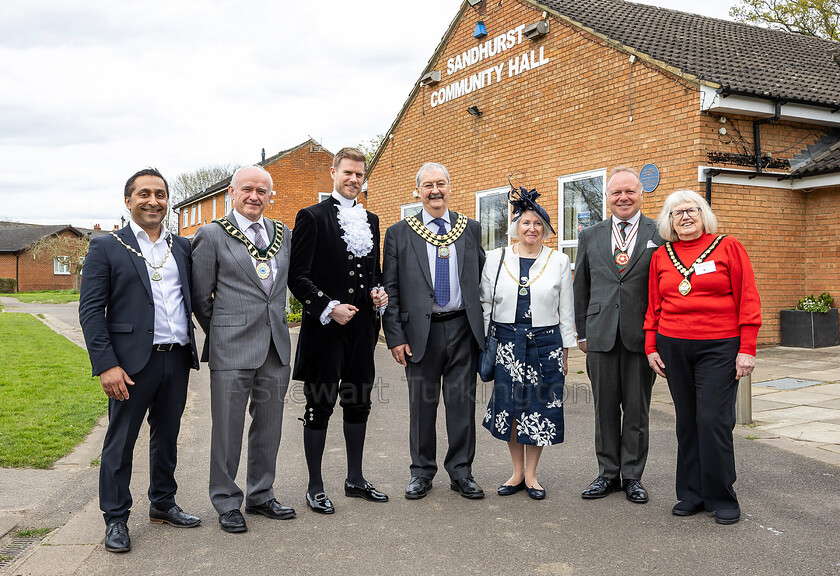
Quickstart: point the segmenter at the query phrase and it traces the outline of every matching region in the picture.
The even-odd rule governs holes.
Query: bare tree
[[[34,259],[43,258],[59,261],[68,266],[70,272],[75,278],[74,284],[75,290],[79,289],[82,265],[89,248],[90,240],[86,235],[82,236],[67,234],[44,236],[29,248],[30,253]]]
[[[190,172],[178,174],[169,184],[170,197],[168,202],[170,210],[166,223],[167,227],[175,234],[179,229],[177,216],[171,208],[176,204],[200,192],[232,175],[240,166],[231,163],[222,165],[209,165]]]
[[[367,163],[370,163],[376,153],[384,140],[384,134],[379,134],[374,137],[359,144],[358,147],[365,155],[367,159]]]
[[[840,40],[840,31],[837,26],[840,22],[840,0],[740,0],[739,5],[732,7],[729,12],[729,16],[740,22],[763,25],[773,28],[806,35],[814,36],[835,41]]]

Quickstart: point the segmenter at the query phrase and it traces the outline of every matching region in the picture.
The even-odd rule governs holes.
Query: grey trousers
[[[595,414],[595,445],[600,477],[640,480],[646,464],[649,442],[649,411],[655,374],[649,366],[645,354],[626,350],[619,334],[613,349],[608,352],[588,352],[586,358],[587,370],[592,386]]]
[[[446,427],[449,445],[443,466],[453,481],[472,475],[471,467],[475,454],[475,410],[476,368],[479,350],[465,315],[449,320],[431,323],[428,344],[423,358],[417,364],[409,361],[405,371],[409,390],[411,475],[430,479],[434,477],[438,468],[436,461],[436,418],[439,401],[442,389],[445,408]]]
[[[274,482],[277,456],[281,437],[284,402],[290,376],[290,367],[281,365],[278,354],[272,344],[264,364],[256,370],[211,370],[211,408],[212,420],[209,492],[212,504],[219,514],[240,508],[243,502],[243,492],[235,482],[241,454],[246,406],[252,418],[248,433],[247,465],[245,503],[254,507],[274,498]]]

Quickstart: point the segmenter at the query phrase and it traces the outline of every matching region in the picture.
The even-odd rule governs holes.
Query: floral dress
[[[494,437],[507,441],[512,440],[512,426],[516,427],[515,436],[518,443],[530,445],[545,446],[563,442],[564,438],[563,402],[565,377],[562,370],[563,358],[563,345],[559,326],[533,328],[531,320],[531,291],[526,289],[526,294],[519,293],[514,324],[495,324],[499,344],[497,353],[493,392],[482,423]],[[534,259],[520,258],[520,276],[526,284]],[[500,276],[498,281],[513,281]]]

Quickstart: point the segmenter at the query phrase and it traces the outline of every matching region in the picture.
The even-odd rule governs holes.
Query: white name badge
[[[715,261],[707,261],[700,264],[695,265],[694,270],[696,275],[701,275],[717,271],[716,270]]]

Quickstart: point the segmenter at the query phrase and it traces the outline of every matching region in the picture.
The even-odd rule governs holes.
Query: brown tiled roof
[[[840,50],[840,43],[801,35],[619,0],[533,0],[539,5],[634,51],[641,53],[705,82],[718,85],[725,91],[775,100],[840,107],[840,64],[833,58]]]
[[[834,132],[824,136],[821,140],[805,149],[791,161],[791,178],[798,178],[836,172],[840,171],[840,133]]]
[[[79,230],[69,225],[41,225],[3,221],[0,224],[0,253],[17,253],[24,250],[29,246],[44,237],[60,233],[68,229],[81,236],[82,234]]]

